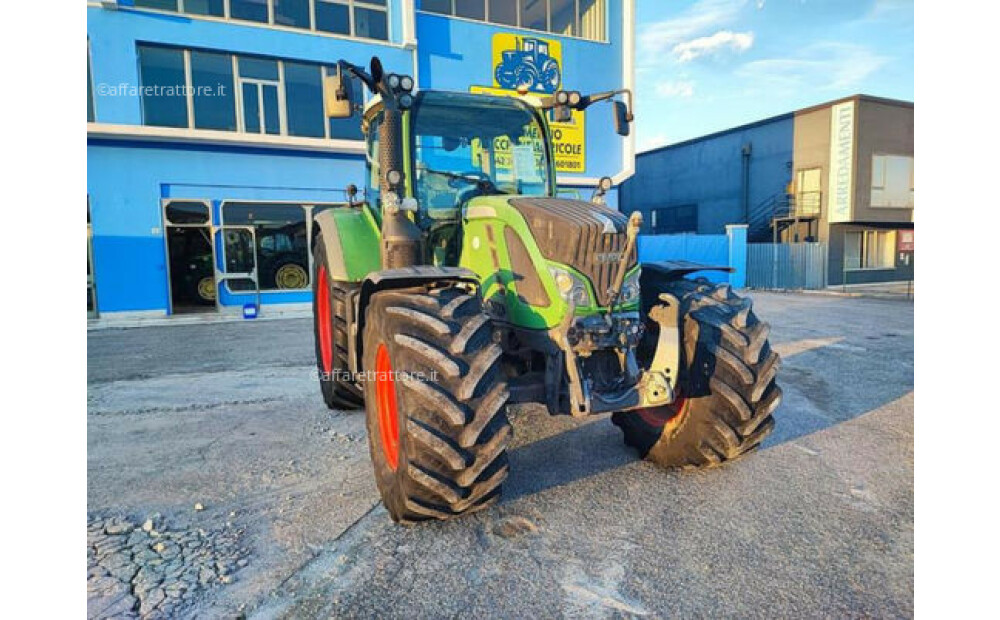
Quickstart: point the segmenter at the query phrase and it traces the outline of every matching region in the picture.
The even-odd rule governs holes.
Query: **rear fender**
[[[643,275],[655,275],[658,279],[665,280],[677,280],[699,271],[716,271],[730,273],[736,272],[733,267],[708,265],[682,260],[677,260],[673,261],[665,261],[643,262],[641,265]]]

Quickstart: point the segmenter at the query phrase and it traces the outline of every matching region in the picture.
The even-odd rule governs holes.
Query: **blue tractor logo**
[[[495,79],[499,86],[506,89],[516,89],[522,86],[533,92],[555,93],[561,82],[561,73],[558,61],[549,54],[549,42],[539,39],[518,37],[515,50],[503,50],[502,61],[495,69]]]

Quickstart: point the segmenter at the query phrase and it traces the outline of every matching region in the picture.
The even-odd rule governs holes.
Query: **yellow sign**
[[[515,90],[521,86],[525,87],[532,93],[541,93],[550,94],[558,90],[562,82],[562,53],[560,41],[506,33],[495,33],[492,42],[492,55],[494,80],[493,85],[500,88]]]
[[[571,121],[562,123],[550,123],[550,130],[553,142],[553,152],[557,172],[576,173],[583,173],[585,169],[585,112],[573,110]],[[509,169],[511,164],[503,164],[513,160],[513,154],[508,140],[502,138],[496,140],[494,146],[496,153],[498,167]],[[496,88],[477,86],[471,86],[469,92],[502,96],[519,96],[516,91]]]

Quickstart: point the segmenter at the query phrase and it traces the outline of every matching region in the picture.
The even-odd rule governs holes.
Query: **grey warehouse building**
[[[643,212],[646,234],[723,234],[726,224],[747,224],[750,242],[800,243],[817,241],[828,245],[827,281],[831,284],[856,284],[912,280],[914,267],[913,236],[914,107],[912,102],[856,95],[637,154],[635,175],[623,184],[620,195],[621,210]]]

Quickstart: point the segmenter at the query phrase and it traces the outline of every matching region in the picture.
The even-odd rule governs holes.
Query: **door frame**
[[[217,272],[217,253],[216,249],[211,201],[203,199],[167,198],[162,198],[160,212],[163,229],[163,235],[167,292],[167,313],[169,317],[175,315],[174,307],[170,259],[169,228],[203,228],[208,230],[209,239],[212,255],[213,272]],[[172,224],[167,216],[166,209],[169,204],[174,202],[181,203],[200,203],[206,207],[208,214],[208,221],[203,224]],[[218,282],[216,284],[215,309],[217,313],[221,310]]]
[[[88,310],[87,319],[94,319],[99,317],[99,312],[96,288],[96,274],[93,257],[93,230],[90,211],[90,198],[88,193],[87,202],[87,239],[88,280],[88,295],[91,299],[92,309]]]
[[[216,286],[216,301],[217,307],[221,312],[221,296],[220,292],[223,288],[226,280],[235,279],[249,279],[253,281],[254,285],[256,313],[259,317],[261,310],[261,291],[259,279],[259,271],[256,232],[255,226],[239,224],[223,224],[212,227],[213,249],[215,245],[215,235],[219,234],[223,252],[223,269],[219,270],[219,262],[213,261]],[[250,246],[252,251],[253,267],[252,272],[227,272],[225,262],[225,234],[227,230],[247,231],[250,236]],[[231,291],[230,294],[242,294]]]

